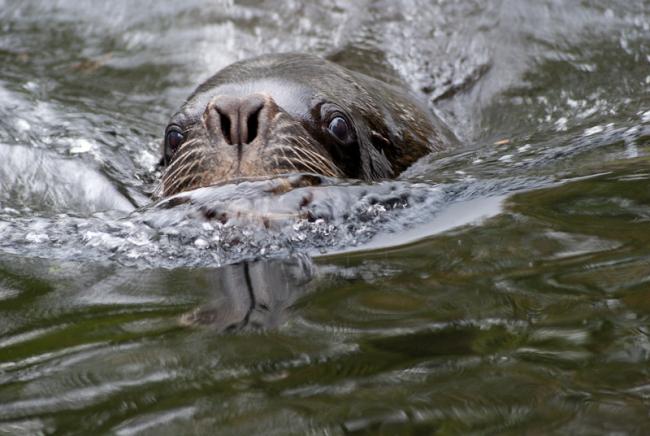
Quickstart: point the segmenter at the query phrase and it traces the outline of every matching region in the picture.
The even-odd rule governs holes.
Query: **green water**
[[[15,146],[48,153],[46,159],[72,161],[84,171],[102,175],[118,195],[137,205],[146,203],[150,173],[166,118],[196,83],[229,62],[261,52],[300,50],[324,54],[337,49],[342,59],[398,77],[414,89],[427,88],[431,99],[447,90],[443,76],[472,77],[471,84],[432,105],[455,130],[465,146],[425,160],[413,177],[433,183],[469,180],[478,187],[506,185],[478,197],[519,190],[503,201],[500,213],[469,224],[459,216],[460,226],[408,243],[310,258],[304,255],[200,267],[177,261],[174,268],[128,266],[118,258],[84,261],[83,243],[70,258],[53,257],[30,242],[5,244],[0,252],[0,434],[649,434],[650,425],[650,5],[646,2],[477,2],[460,0],[449,2],[382,2],[288,3],[280,10],[270,2],[226,2],[221,6],[118,2],[109,7],[68,2],[0,2],[0,141],[6,162],[16,159]],[[40,216],[43,232],[56,223],[62,210],[82,219],[96,210],[91,198],[76,209],[54,183],[46,195],[33,195],[34,186],[62,175],[41,173],[39,179],[22,180],[1,163],[0,226]]]

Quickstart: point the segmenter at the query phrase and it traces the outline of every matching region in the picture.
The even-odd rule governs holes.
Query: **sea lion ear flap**
[[[365,180],[376,180],[394,177],[394,171],[391,163],[385,154],[383,144],[389,142],[388,140],[375,131],[368,131],[356,136],[359,138],[359,145],[361,165],[361,172],[360,176]]]

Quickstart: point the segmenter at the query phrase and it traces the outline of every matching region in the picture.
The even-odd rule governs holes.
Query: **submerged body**
[[[394,177],[427,153],[443,148],[453,137],[442,123],[407,91],[315,56],[300,54],[281,54],[264,56],[231,64],[199,86],[170,121],[166,129],[162,162],[164,170],[158,195],[166,196],[235,179],[273,176],[286,173],[307,172],[330,176],[374,180]]]

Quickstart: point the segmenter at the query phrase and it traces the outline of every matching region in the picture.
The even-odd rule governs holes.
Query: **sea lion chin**
[[[243,178],[265,177],[289,173],[312,173],[328,176],[360,179],[369,181],[395,177],[423,155],[442,148],[454,140],[442,122],[405,90],[315,56],[303,54],[278,54],[263,56],[235,63],[223,69],[200,85],[170,120],[165,132],[161,163],[163,172],[157,195],[163,198],[181,192]]]

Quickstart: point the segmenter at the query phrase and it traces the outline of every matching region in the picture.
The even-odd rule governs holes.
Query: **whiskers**
[[[197,181],[201,179],[203,175],[201,168],[210,155],[209,148],[201,138],[193,138],[184,143],[179,150],[177,156],[172,161],[163,174],[161,181],[154,191],[154,195],[159,197],[171,195],[195,186]]]
[[[341,176],[342,172],[332,161],[306,144],[297,144],[285,144],[274,147],[266,153],[273,153],[272,156],[277,169],[276,173],[285,172],[281,170],[286,166],[290,170],[294,170],[298,172],[304,171],[334,177]]]
[[[240,178],[261,177],[271,177],[291,173],[312,173],[332,177],[343,176],[343,171],[337,167],[324,151],[319,151],[320,145],[307,134],[298,123],[279,123],[272,136],[267,141],[254,144],[247,144],[242,155],[229,145],[213,144],[203,135],[197,135],[189,139],[183,144],[164,171],[159,185],[155,188],[153,195],[159,198],[207,185]]]

